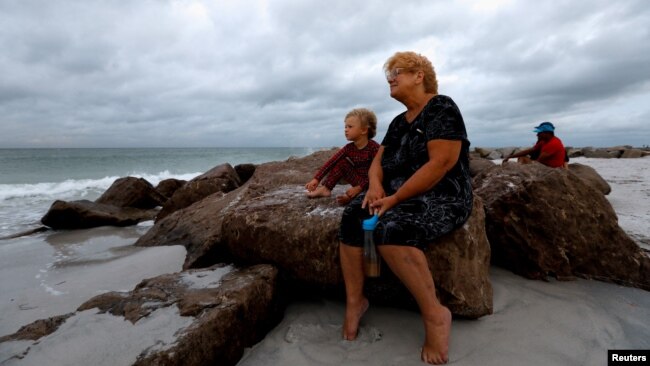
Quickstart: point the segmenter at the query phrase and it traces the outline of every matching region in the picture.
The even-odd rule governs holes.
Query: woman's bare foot
[[[358,335],[358,330],[360,321],[363,316],[369,307],[369,303],[367,299],[363,298],[361,302],[357,304],[347,303],[346,308],[345,318],[343,326],[343,339],[351,341],[356,339]]]
[[[448,363],[448,348],[452,317],[450,311],[445,307],[441,305],[430,314],[425,316],[423,313],[423,318],[425,329],[425,340],[421,355],[422,361],[426,363],[435,365]]]
[[[327,187],[323,186],[319,186],[314,190],[305,194],[310,198],[327,197],[331,196],[331,192]]]

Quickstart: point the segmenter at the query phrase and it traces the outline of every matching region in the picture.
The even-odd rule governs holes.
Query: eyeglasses
[[[395,79],[398,75],[402,73],[406,70],[408,69],[404,68],[400,68],[395,68],[391,70],[386,70],[385,73],[386,79],[389,80]]]

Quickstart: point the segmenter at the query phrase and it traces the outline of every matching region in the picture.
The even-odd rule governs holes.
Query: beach
[[[568,282],[546,282],[526,280],[505,270],[493,266],[490,276],[494,291],[494,314],[475,320],[455,319],[452,325],[449,365],[607,365],[607,349],[650,349],[650,331],[647,320],[650,316],[650,295],[645,291],[594,281],[580,280]],[[240,366],[281,365],[423,365],[419,360],[419,348],[424,338],[424,330],[418,312],[371,306],[362,321],[359,338],[356,342],[342,341],[340,335],[344,304],[325,300],[314,300],[291,304],[284,319],[262,342],[251,349],[240,362]]]
[[[450,342],[450,365],[607,365],[607,349],[650,349],[650,294],[646,291],[603,282],[580,279],[563,283],[552,279],[547,282],[528,280],[493,265],[490,276],[494,290],[494,313],[476,320],[454,319]],[[6,335],[35,320],[73,312],[81,303],[98,294],[108,291],[130,291],[143,279],[181,270],[186,250],[180,246],[137,248],[131,244],[153,224],[146,222],[130,228],[100,227],[95,229],[41,233],[0,242],[0,336]],[[334,299],[305,298],[289,304],[283,320],[259,343],[246,351],[238,365],[420,365],[419,352],[424,333],[419,314],[413,311],[371,305],[361,324],[359,339],[353,342],[343,341],[340,336],[344,304]],[[161,311],[157,311],[134,326],[123,319],[89,310],[75,314],[54,333],[37,342],[25,341],[0,343],[0,365],[131,365],[142,350],[172,345],[175,337],[188,323],[173,306]],[[592,166],[613,188],[608,198],[618,215],[620,226],[643,248],[650,251],[650,157],[635,159],[601,159],[575,158],[573,162]]]

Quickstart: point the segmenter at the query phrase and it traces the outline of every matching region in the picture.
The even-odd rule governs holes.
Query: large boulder
[[[486,210],[486,225],[494,262],[528,278],[543,279],[551,275],[563,280],[577,276],[613,282],[650,290],[650,259],[636,243],[618,226],[616,214],[604,195],[574,174],[564,169],[554,169],[538,164],[507,164],[483,172],[474,178],[475,193],[484,199]]]
[[[620,157],[623,158],[640,158],[645,156],[643,150],[639,149],[625,149]]]
[[[223,238],[234,257],[247,263],[271,263],[293,280],[322,288],[332,287],[342,284],[337,235],[342,211],[332,200],[306,200],[301,186],[285,185],[251,200],[240,202],[232,212],[225,217]],[[447,305],[454,314],[470,318],[477,318],[492,312],[492,288],[489,280],[490,248],[485,231],[483,204],[477,197],[472,216],[464,226],[431,244],[425,252],[430,268],[434,268],[433,277],[441,301]],[[377,298],[398,298],[402,301],[390,301],[397,305],[409,305],[413,300],[406,294],[385,265],[386,276],[373,281],[373,285],[381,290],[372,291]]]
[[[281,276],[295,283],[306,284],[321,288],[341,287],[342,280],[338,256],[337,232],[342,211],[333,198],[307,199],[304,194],[304,183],[311,179],[314,173],[335,151],[330,149],[302,158],[259,165],[250,180],[240,188],[222,196],[213,195],[173,214],[156,223],[136,244],[145,246],[152,245],[183,244],[188,250],[185,268],[200,266],[226,259],[245,264],[268,263],[278,266]],[[434,274],[441,298],[456,314],[475,318],[492,312],[492,294],[488,276],[490,248],[485,234],[482,204],[477,200],[473,216],[468,223],[446,239],[434,245],[428,257],[434,268],[444,268]],[[399,291],[393,286],[385,286],[384,297]],[[333,196],[344,191],[342,187],[336,187]]]
[[[234,168],[238,175],[240,179],[242,184],[249,180],[252,176],[256,168],[256,164],[246,163],[244,164],[239,164],[234,167]]]
[[[500,155],[504,158],[509,156],[515,153],[520,150],[522,149],[518,147],[503,147],[496,150],[502,154]]]
[[[137,327],[146,322],[147,318],[159,309],[177,307],[179,316],[191,318],[177,333],[173,341],[158,338],[160,334],[143,332],[141,336],[149,339],[145,342],[154,346],[142,349],[134,365],[235,365],[243,354],[244,349],[260,341],[279,320],[285,305],[281,300],[277,288],[277,270],[268,264],[238,269],[217,265],[209,268],[164,275],[143,281],[131,292],[109,292],[90,299],[78,308],[78,312],[97,308],[99,313],[109,313],[131,322]],[[56,339],[59,326],[71,318],[76,321],[74,313],[35,322],[22,328],[14,334],[0,338],[0,342],[34,340],[21,347],[16,346],[17,353],[14,357],[28,359],[32,346],[45,336]],[[108,355],[112,352],[116,355],[122,350],[109,346],[101,351]],[[89,354],[97,351],[92,349],[80,350]]]
[[[292,279],[320,285],[335,285],[342,281],[341,271],[338,261],[338,242],[337,235],[343,208],[332,199],[325,198],[317,199],[306,198],[303,185],[284,185],[252,199],[238,202],[228,214],[224,216],[222,239],[234,257],[246,263],[273,263]]]
[[[184,185],[188,181],[172,178],[168,178],[170,179],[165,179],[159,182],[155,189],[159,193],[164,197],[165,197],[165,201],[172,197],[175,192]]]
[[[491,261],[491,249],[486,232],[484,203],[481,198],[475,195],[472,214],[464,225],[440,238],[434,243],[430,244],[425,253],[430,267],[432,270],[438,296],[450,309],[454,314],[470,318],[474,318],[493,313],[493,294],[492,287],[489,277],[489,269]]]
[[[33,340],[35,341],[56,331],[66,320],[74,315],[74,313],[67,313],[69,314],[60,315],[45,319],[40,319],[22,327],[15,333],[0,337],[0,343],[6,342],[17,341]]]
[[[620,156],[620,152],[617,150],[611,152],[607,150],[603,149],[584,148],[582,151],[584,156],[588,158],[617,158]]]
[[[216,192],[229,192],[240,186],[241,182],[237,173],[231,165],[227,163],[215,167],[203,174],[192,179],[176,190],[171,197],[165,204],[156,218],[157,221],[180,209],[187,207],[194,203],[199,201]]]
[[[611,188],[607,181],[599,175],[595,169],[587,165],[576,163],[572,163],[568,165],[569,171],[581,178],[584,182],[601,192],[605,195],[607,195],[611,192]]]
[[[233,209],[237,202],[259,196],[268,190],[274,189],[284,184],[304,184],[312,178],[318,168],[328,160],[336,150],[326,150],[317,152],[301,159],[291,158],[284,162],[270,162],[258,166],[253,176],[244,185],[229,193],[217,192],[187,207],[156,221],[154,225],[149,231],[139,238],[135,245],[142,246],[175,245],[184,245],[188,251],[183,268],[198,268],[229,260],[227,249],[222,239],[222,226],[223,218]]]
[[[488,159],[482,158],[474,158],[469,160],[469,168],[471,177],[473,177],[484,170],[488,169],[496,165],[494,162]]]
[[[112,205],[98,203],[86,200],[71,201],[69,202],[58,200],[53,203],[48,211],[41,221],[44,225],[54,229],[81,229],[107,225],[112,226],[127,226],[134,225],[142,221],[152,220],[158,212],[156,209],[144,210],[131,207],[119,207]]]
[[[569,158],[573,158],[583,156],[584,154],[583,149],[581,148],[567,148],[567,154]]]
[[[95,202],[101,204],[111,205],[119,207],[130,207],[144,209],[151,209],[161,205],[167,200],[153,187],[154,186],[143,178],[125,177],[116,180]]]

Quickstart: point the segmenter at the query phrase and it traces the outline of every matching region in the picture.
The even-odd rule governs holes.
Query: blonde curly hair
[[[346,120],[350,117],[357,117],[361,122],[362,127],[368,127],[368,139],[372,139],[376,134],[377,123],[377,119],[375,113],[369,109],[363,108],[357,108],[350,111],[345,117]]]
[[[438,94],[438,82],[434,68],[431,62],[423,55],[410,51],[404,52],[397,52],[386,61],[384,65],[384,70],[386,72],[395,68],[404,68],[413,71],[422,71],[424,74],[424,82],[425,92],[429,93]]]

